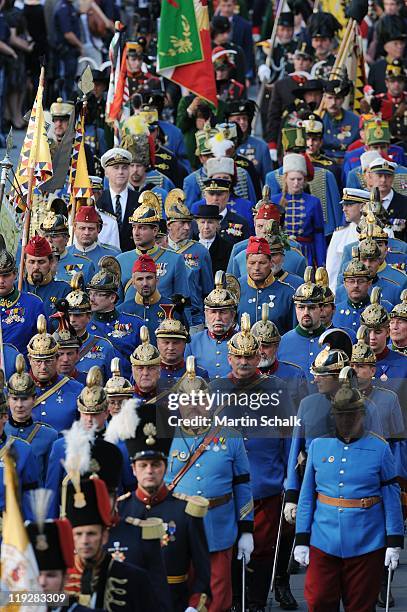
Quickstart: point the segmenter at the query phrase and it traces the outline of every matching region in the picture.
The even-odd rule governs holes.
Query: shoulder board
[[[113,345],[110,340],[104,337],[102,337],[97,335],[91,334],[96,338],[99,340],[102,340],[106,342],[112,346],[113,348]]]
[[[290,361],[284,360],[280,361],[280,363],[282,363],[295,367],[297,369],[302,370],[302,369],[299,365],[294,363]]]
[[[40,425],[41,427],[48,428],[48,429],[56,431],[52,426],[47,423],[39,421],[33,421],[33,424],[36,425]]]
[[[344,230],[347,226],[340,226],[336,228],[335,231],[340,231]]]
[[[303,252],[302,254],[301,250],[296,247],[291,246],[290,249],[291,250],[296,252],[303,257],[304,257]]]
[[[118,248],[108,244],[104,243],[100,243],[100,247],[101,246],[106,249],[114,251],[119,253],[121,251]]]
[[[368,433],[375,437],[379,439],[386,444],[388,444],[387,440],[385,438],[374,432],[369,430],[369,432]]]
[[[165,529],[163,521],[161,518],[154,517],[146,519],[140,519],[128,516],[125,520],[125,522],[134,526],[139,526],[141,529],[141,536],[143,540],[160,540],[165,534]]]
[[[37,295],[31,292],[25,292],[26,294],[31,296],[42,302],[44,301]]]
[[[399,283],[396,281],[385,276],[382,276],[378,278],[381,278],[397,286],[399,286]]]
[[[124,494],[118,497],[117,497],[116,501],[119,502],[123,501],[131,496],[131,492],[128,492]]]
[[[139,319],[144,322],[144,320],[138,315],[134,313],[131,313],[123,311],[119,314],[123,314],[127,316],[133,317]]]
[[[173,497],[174,497],[183,501],[186,501],[185,513],[191,516],[198,518],[203,518],[207,513],[209,505],[209,501],[205,498],[200,496],[189,496],[185,494],[181,493],[172,493]]]
[[[116,216],[114,214],[102,209],[98,209],[98,212],[103,214],[107,216],[113,218],[111,219],[117,220]]]
[[[89,258],[86,256],[82,254],[77,253],[73,253],[74,257],[76,257],[87,260],[87,261],[91,262],[90,258]]]

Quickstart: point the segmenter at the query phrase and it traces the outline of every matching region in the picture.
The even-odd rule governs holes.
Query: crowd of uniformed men
[[[264,611],[270,603],[270,589],[279,608],[292,611],[299,607],[290,589],[290,575],[306,565],[304,594],[310,612],[335,612],[341,599],[346,612],[366,612],[395,603],[389,584],[403,546],[407,488],[406,396],[407,386],[407,164],[406,23],[401,6],[386,0],[380,20],[353,14],[362,37],[369,37],[370,74],[359,113],[349,110],[354,89],[345,69],[330,75],[341,32],[339,23],[329,12],[312,12],[307,1],[280,12],[271,58],[258,48],[254,59],[252,41],[258,39],[259,3],[255,3],[253,26],[238,14],[234,0],[221,0],[211,24],[219,105],[217,111],[197,95],[180,96],[179,88],[157,77],[147,62],[149,36],[127,41],[128,117],[120,126],[121,146],[106,146],[113,133],[105,123],[106,79],[104,72],[94,71],[94,107],[87,126],[86,158],[94,196],[68,210],[66,188],[54,194],[35,193],[30,240],[14,254],[0,244],[1,357],[5,384],[0,396],[0,456],[10,453],[15,460],[22,510],[40,570],[40,586],[47,592],[68,592],[71,609],[188,612]],[[59,99],[51,105],[54,156],[62,142],[75,104]],[[266,88],[260,109],[245,94],[257,71]],[[259,111],[263,126],[263,139],[250,133]],[[5,508],[5,487],[0,477],[0,512]],[[19,265],[24,266],[22,289],[16,288]]]

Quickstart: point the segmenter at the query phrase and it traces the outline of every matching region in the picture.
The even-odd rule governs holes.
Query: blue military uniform
[[[234,326],[224,336],[220,337],[216,336],[207,330],[201,331],[191,337],[191,342],[186,345],[185,354],[186,359],[190,354],[195,356],[197,366],[204,368],[208,372],[210,379],[217,378],[222,378],[226,376],[230,373],[231,369],[227,359],[228,351],[227,342],[235,332]]]
[[[58,433],[65,429],[69,429],[73,422],[77,418],[76,399],[83,387],[81,384],[74,380],[58,374],[56,378],[45,385],[40,386],[36,383],[36,399],[34,408],[32,413],[33,419],[47,424],[54,428]]]
[[[339,203],[341,199],[335,177],[331,171],[321,168],[314,168],[314,179],[308,183],[312,195],[320,199],[324,221],[324,235],[329,237],[342,222],[343,212]],[[281,167],[268,173],[265,182],[269,188],[271,197],[282,192],[283,168]]]
[[[363,311],[370,303],[370,298],[368,297],[359,303],[354,303],[347,298],[346,300],[342,300],[336,303],[336,307],[332,321],[334,326],[342,329],[346,327],[357,330],[360,325],[360,316]],[[386,300],[380,301],[389,313],[392,309],[392,304]]]
[[[68,248],[68,253],[72,254],[76,254],[80,255],[85,256],[92,261],[94,265],[94,269],[90,276],[85,277],[85,283],[89,282],[91,277],[96,271],[97,266],[99,261],[101,257],[109,255],[112,256],[117,256],[121,251],[116,247],[102,243],[96,242],[90,247],[83,251],[75,243]]]
[[[162,361],[161,366],[161,373],[160,378],[162,381],[166,380],[170,382],[175,381],[181,378],[186,372],[186,362],[183,360],[181,363],[173,365],[164,364]],[[209,375],[207,371],[203,368],[198,365],[195,367],[196,375],[208,381],[209,381]]]
[[[308,394],[308,383],[304,372],[301,367],[293,363],[276,359],[275,360],[271,367],[265,368],[260,368],[260,370],[263,374],[270,375],[274,375],[283,380],[286,384],[294,405],[297,409],[302,399]]]
[[[257,288],[251,278],[247,276],[240,278],[241,294],[239,302],[238,313],[239,319],[244,312],[249,313],[251,322],[254,323],[261,319],[262,303],[269,303],[269,317],[278,327],[281,334],[291,330],[295,321],[295,317],[292,298],[294,294],[294,288],[288,284],[275,279],[272,274],[264,283],[265,287]]]
[[[301,367],[304,372],[307,379],[311,381],[312,377],[310,370],[312,364],[319,351],[318,340],[325,329],[322,325],[317,329],[309,332],[298,325],[296,327],[282,336],[277,355],[279,361],[289,361]]]
[[[324,130],[323,139],[323,151],[325,155],[334,160],[338,158],[343,158],[349,145],[353,143],[359,137],[359,116],[352,112],[347,110],[342,110],[340,118],[333,118],[327,112],[323,117]]]
[[[289,235],[293,235],[300,244],[302,252],[308,261],[308,265],[315,265],[320,266],[324,265],[326,257],[326,245],[324,233],[324,222],[321,204],[320,200],[306,193],[302,193],[294,196],[287,194],[286,197],[287,203],[285,209],[284,226],[286,231]],[[278,194],[271,197],[271,202],[279,204],[282,196]]]
[[[131,368],[127,357],[133,352],[134,348],[140,344],[140,330],[143,323],[138,316],[123,312],[119,313],[116,309],[106,313],[93,313],[92,318],[88,325],[88,331],[92,334],[98,335],[109,340],[115,350],[122,358],[124,376],[128,378],[131,374]],[[110,363],[106,364],[109,368]]]
[[[65,281],[69,283],[74,275],[80,272],[83,274],[85,283],[88,283],[96,271],[95,265],[92,260],[85,255],[68,249],[66,249],[64,253],[60,256],[55,277],[55,281]]]
[[[183,188],[186,198],[185,202],[189,209],[191,209],[192,204],[201,199],[204,186],[204,181],[208,178],[205,169],[202,167],[187,176],[184,180]],[[234,187],[234,192],[237,197],[246,199],[254,203],[256,200],[256,196],[252,181],[247,171],[242,168],[236,167],[237,177],[237,181]]]
[[[377,276],[392,281],[396,283],[400,286],[400,290],[406,289],[407,285],[407,277],[406,273],[402,270],[397,268],[389,265],[385,260],[380,266],[377,272]],[[343,283],[343,273],[338,275],[338,285]],[[402,260],[407,259],[405,255],[400,253]]]
[[[18,438],[30,444],[37,463],[38,471],[38,482],[39,486],[44,486],[46,476],[48,461],[53,443],[58,437],[58,433],[51,427],[43,423],[33,421],[32,418],[23,423],[14,422],[11,416],[5,426],[5,431],[8,436]]]
[[[361,169],[360,164],[360,156],[367,151],[366,146],[362,146],[348,151],[345,154],[342,168],[343,184],[350,187],[348,183],[350,172],[355,169]],[[405,160],[403,148],[396,145],[390,144],[388,150],[388,154],[392,161],[403,167]]]
[[[155,169],[150,169],[146,174],[146,179],[149,184],[154,185],[152,191],[161,197],[163,201],[170,190],[176,188],[172,180],[162,173]]]
[[[248,200],[241,198],[237,198],[232,195],[230,199],[227,204],[227,210],[244,218],[245,218],[249,225],[250,232],[253,236],[254,232],[254,226],[252,208],[253,210],[253,204]],[[196,215],[200,206],[206,204],[206,200],[203,198],[192,204],[191,209],[192,214]]]
[[[265,141],[250,134],[237,148],[237,153],[249,159],[253,164],[262,181],[266,175],[272,168],[269,150]]]
[[[4,366],[4,374],[7,381],[11,375],[15,372],[15,368],[16,358],[19,353],[16,347],[11,344],[5,343],[3,344]]]
[[[30,293],[20,292],[15,288],[9,296],[4,296],[0,297],[0,303],[1,321],[3,341],[12,344],[17,348],[19,352],[25,355],[27,351],[27,346],[30,339],[36,332],[36,322],[39,314],[45,314],[42,300],[38,297]]]
[[[21,439],[9,437],[4,431],[0,438],[0,512],[4,512],[5,506],[4,464],[3,459],[6,448],[11,450],[15,457],[16,470],[19,493],[22,501],[22,511],[24,519],[30,519],[32,515],[29,499],[29,491],[38,488],[39,480],[37,464],[31,445]]]
[[[349,443],[337,438],[320,438],[312,441],[309,448],[307,463],[299,501],[296,525],[296,544],[312,545],[328,554],[341,558],[348,558],[362,555],[386,546],[402,546],[403,538],[403,523],[400,502],[400,490],[395,481],[396,472],[393,458],[389,445],[377,436],[368,432],[362,437]],[[317,493],[336,498],[341,494],[346,499],[358,499],[379,496],[383,502],[367,509],[353,508],[339,508],[314,500]],[[333,457],[333,462],[326,461],[326,457]]]
[[[384,277],[376,276],[372,281],[372,283],[369,288],[369,295],[371,294],[372,290],[376,287],[380,288],[382,296],[388,302],[393,305],[399,303],[400,299],[401,290],[400,286],[396,282],[391,280]],[[338,283],[336,291],[336,300],[341,301],[345,301],[347,297],[346,289],[345,289],[344,285],[339,285]]]
[[[376,355],[377,364],[375,378],[385,383],[389,385],[389,387],[396,391],[401,387],[403,387],[407,376],[407,356],[387,348],[384,351],[381,355]],[[387,383],[388,379],[392,379],[396,386],[393,386],[391,380]]]
[[[191,167],[188,159],[182,132],[177,126],[167,121],[158,120],[158,125],[164,133],[166,138],[165,145],[176,157],[179,162],[183,165],[189,174],[191,171]]]
[[[389,238],[388,241],[389,250],[386,256],[386,263],[390,265],[393,263],[406,262],[407,243],[397,239],[393,238]],[[344,247],[342,259],[341,263],[340,272],[343,272],[349,262],[352,258],[352,248],[360,245],[357,241],[353,243],[349,244]]]
[[[58,300],[64,298],[70,291],[70,285],[64,281],[52,280],[47,284],[38,286],[30,284],[26,278],[23,283],[23,292],[29,292],[41,298],[47,321],[51,315],[55,313],[55,305]]]
[[[384,388],[374,384],[367,389],[362,391],[362,395],[367,398],[377,406],[382,425],[383,435],[384,439],[399,438],[405,429],[401,407],[397,395],[389,389]]]
[[[104,380],[107,381],[110,375],[110,368],[111,360],[118,355],[110,341],[97,335],[86,333],[85,336],[81,337],[82,345],[79,352],[79,359],[76,365],[77,369],[82,372],[87,373],[92,366],[98,366],[102,371]]]
[[[209,499],[213,499],[225,497],[225,502],[209,510],[204,519],[205,530],[210,553],[225,550],[233,546],[239,533],[253,527],[253,503],[250,476],[249,462],[241,436],[231,432],[226,428],[221,428],[216,434],[205,452],[192,466],[176,486],[176,491],[190,496],[199,495]],[[174,436],[169,454],[169,462],[166,475],[166,484],[170,483],[175,475],[181,470],[191,453],[191,447],[197,448],[209,433],[194,436],[178,431]]]
[[[360,165],[350,170],[347,177],[346,186],[351,188],[364,189],[366,188],[365,181],[363,175],[362,169]],[[395,179],[397,183],[397,175],[399,174],[404,175],[403,178],[407,175],[407,168],[403,165],[399,166],[399,164],[395,169]],[[398,192],[399,190],[397,187],[396,189]]]

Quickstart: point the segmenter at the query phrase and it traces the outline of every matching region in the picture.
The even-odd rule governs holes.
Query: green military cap
[[[390,139],[391,137],[390,132],[389,123],[380,119],[374,119],[374,120],[365,122],[363,126],[365,137],[365,142],[368,146],[385,143],[390,143]]]
[[[294,127],[286,127],[282,129],[282,145],[284,153],[293,152],[300,152],[306,150],[306,135],[305,131],[303,127],[298,125]]]
[[[251,333],[263,344],[270,344],[279,343],[281,338],[279,331],[275,323],[269,320],[269,307],[268,303],[263,303],[262,308],[262,315],[261,320],[255,323],[251,329]]]

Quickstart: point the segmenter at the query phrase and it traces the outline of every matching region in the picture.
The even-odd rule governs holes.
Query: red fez
[[[81,206],[77,212],[75,218],[75,222],[80,222],[97,223],[97,224],[101,223],[101,219],[94,206]]]
[[[269,243],[265,238],[250,236],[248,244],[246,251],[246,255],[253,254],[263,254],[271,256],[271,252]]]
[[[281,217],[281,213],[277,205],[268,203],[263,203],[255,213],[255,219],[275,220],[279,222]]]
[[[25,247],[25,253],[32,256],[37,257],[41,257],[50,256],[52,253],[51,245],[46,238],[36,235],[30,239]]]
[[[148,255],[140,255],[138,259],[133,264],[132,272],[150,272],[156,275],[156,265],[153,259]]]

